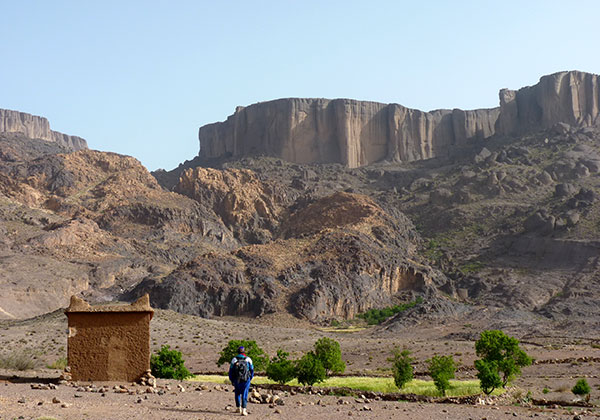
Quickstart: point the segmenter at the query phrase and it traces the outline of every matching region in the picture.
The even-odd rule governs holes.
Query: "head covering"
[[[240,353],[244,353],[245,351],[245,347],[243,346],[239,346],[238,348],[238,352]]]

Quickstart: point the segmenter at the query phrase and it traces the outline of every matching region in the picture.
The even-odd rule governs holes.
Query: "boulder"
[[[555,197],[559,197],[558,198],[570,196],[576,192],[576,188],[574,185],[567,183],[560,183],[555,186]]]

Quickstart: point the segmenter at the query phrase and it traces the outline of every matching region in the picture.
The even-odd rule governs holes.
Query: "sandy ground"
[[[600,353],[598,331],[590,331],[588,338],[539,326],[537,334],[526,333],[518,323],[509,333],[522,338],[523,348],[539,362],[525,369],[513,384],[518,390],[513,397],[505,397],[495,405],[457,405],[379,401],[357,402],[355,398],[299,394],[282,396],[285,406],[251,405],[249,409],[251,418],[302,419],[306,418],[337,419],[352,417],[380,419],[485,419],[515,418],[573,419],[577,414],[587,418],[600,418]],[[483,319],[480,326],[474,322],[424,323],[398,331],[384,331],[372,329],[350,333],[323,330],[294,319],[266,319],[241,321],[236,319],[208,320],[167,311],[156,311],[151,327],[151,347],[154,352],[164,343],[182,351],[188,368],[195,373],[223,372],[227,367],[215,365],[219,351],[231,339],[254,339],[271,356],[281,347],[296,357],[309,349],[319,337],[328,336],[340,341],[348,374],[390,375],[388,358],[395,346],[411,349],[417,361],[416,372],[425,372],[426,360],[435,354],[451,354],[458,363],[457,380],[474,378],[474,340],[487,323]],[[0,420],[20,418],[35,419],[46,416],[61,419],[220,419],[237,416],[232,410],[233,398],[231,387],[226,391],[218,390],[222,385],[209,384],[207,389],[202,389],[198,383],[182,382],[185,392],[181,392],[176,382],[160,381],[159,386],[171,385],[164,395],[145,394],[145,388],[124,384],[132,394],[114,392],[112,384],[105,384],[109,389],[105,393],[78,391],[78,386],[60,385],[54,390],[34,390],[31,385],[50,378],[57,379],[61,371],[45,367],[66,354],[66,317],[60,311],[32,319],[19,321],[1,321],[0,326],[0,355],[29,354],[35,358],[36,369],[22,372],[0,370]],[[570,390],[579,377],[585,377],[592,387],[591,401],[596,407],[591,409],[565,408],[523,407],[516,395],[568,402],[574,400]],[[25,383],[17,383],[16,375]]]
[[[144,393],[145,387],[123,384],[131,393],[116,393],[113,388],[114,383],[95,383],[96,387],[106,386],[108,390],[104,393],[78,390],[77,386],[60,385],[54,390],[33,390],[30,383],[0,383],[0,419],[37,419],[41,418],[102,420],[109,419],[225,419],[239,416],[234,408],[232,388],[211,384],[202,384],[204,389],[197,383],[170,381],[159,381],[159,389],[169,383],[171,390],[162,395]],[[249,418],[298,419],[338,419],[351,417],[375,419],[478,419],[536,418],[545,419],[572,419],[577,415],[587,418],[599,418],[600,414],[598,410],[528,407],[505,405],[463,405],[377,401],[366,402],[353,397],[343,397],[300,394],[294,395],[280,393],[285,405],[249,404]],[[182,384],[184,391],[176,385]]]

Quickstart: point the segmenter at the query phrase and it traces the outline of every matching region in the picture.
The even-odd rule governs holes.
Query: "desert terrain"
[[[350,100],[282,99],[238,108],[226,121],[199,129],[200,154],[171,170],[150,172],[134,157],[87,149],[86,140],[52,131],[46,118],[0,109],[0,361],[25,360],[27,369],[17,370],[8,362],[0,372],[0,418],[115,419],[219,419],[233,416],[231,386],[224,382],[160,381],[155,390],[128,383],[65,383],[58,381],[66,361],[67,321],[63,311],[73,294],[95,304],[133,301],[147,293],[155,312],[151,325],[151,351],[167,345],[182,352],[188,368],[195,374],[224,373],[215,363],[220,350],[232,339],[253,339],[272,357],[280,347],[295,359],[309,350],[320,336],[339,341],[348,376],[391,376],[389,358],[396,347],[412,351],[417,379],[426,379],[426,361],[434,355],[452,355],[458,366],[456,379],[474,379],[475,342],[483,330],[498,329],[518,339],[533,361],[501,396],[439,399],[397,394],[374,394],[332,389],[255,386],[258,393],[277,392],[283,404],[251,404],[251,416],[282,418],[459,418],[488,419],[532,417],[562,419],[600,416],[600,76],[571,70],[542,77],[537,84],[516,90],[500,90],[500,106],[492,109],[419,111],[397,105]],[[378,325],[367,326],[360,315],[402,304],[410,306]],[[589,401],[577,399],[570,391],[578,378],[585,378],[592,387]]]
[[[345,418],[349,416],[378,419],[401,418],[449,418],[497,419],[519,417],[566,419],[600,417],[600,410],[596,407],[600,401],[600,335],[587,337],[567,337],[553,334],[522,337],[523,348],[535,359],[535,365],[523,368],[523,375],[517,378],[503,395],[470,399],[459,403],[434,403],[435,398],[414,403],[400,396],[391,401],[384,395],[379,396],[360,391],[350,396],[325,395],[325,391],[290,388],[274,391],[257,387],[260,393],[278,392],[285,405],[249,404],[251,417],[294,418]],[[0,396],[2,419],[22,418],[35,419],[46,416],[62,419],[126,419],[220,419],[234,416],[232,390],[225,376],[218,383],[166,380],[158,380],[157,390],[164,389],[164,394],[146,393],[147,387],[128,383],[58,383],[61,370],[46,367],[66,354],[66,317],[60,310],[50,314],[22,321],[3,321],[0,325],[0,345],[6,351],[31,355],[35,367],[27,371],[1,370]],[[188,368],[195,374],[226,372],[226,366],[216,366],[219,351],[232,339],[254,339],[271,356],[281,347],[296,357],[310,349],[317,339],[324,336],[333,338],[340,342],[348,375],[389,375],[390,364],[387,360],[395,346],[411,349],[416,359],[415,370],[418,379],[431,379],[426,376],[425,360],[436,354],[452,354],[458,362],[457,379],[474,379],[474,342],[481,327],[488,325],[489,319],[467,325],[450,320],[443,325],[431,321],[390,334],[378,327],[355,332],[338,332],[326,331],[295,319],[267,319],[262,322],[235,319],[211,320],[158,309],[151,323],[152,350],[157,351],[165,342],[182,352]],[[578,407],[570,390],[578,378],[586,378],[591,387],[591,407]],[[58,384],[55,389],[32,389],[36,384]],[[126,387],[127,391],[115,391],[114,386]],[[519,326],[515,325],[513,333],[519,334]]]

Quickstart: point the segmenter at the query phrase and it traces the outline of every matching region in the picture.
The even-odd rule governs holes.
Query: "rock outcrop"
[[[271,238],[271,232],[275,230],[278,224],[278,216],[282,209],[280,205],[285,199],[286,193],[284,188],[261,182],[253,171],[241,169],[220,170],[197,167],[184,171],[181,175],[179,182],[175,187],[174,191],[191,198],[210,207],[221,219],[226,226],[233,231],[237,238],[249,243],[262,243]]]
[[[83,149],[87,149],[87,142],[82,138],[76,136],[72,136],[51,130],[49,122],[46,118],[12,110],[0,109],[0,132],[11,133],[21,133],[30,138],[37,139],[41,139],[57,143],[74,151]]]
[[[359,167],[383,160],[393,162],[413,161],[446,155],[452,149],[474,140],[487,139],[495,134],[510,135],[548,128],[559,122],[575,125],[591,125],[598,121],[600,84],[597,75],[573,71],[543,76],[537,85],[514,91],[503,89],[500,93],[500,108],[464,111],[459,109],[424,112],[399,105],[343,99],[307,99],[295,98],[275,100],[237,108],[235,113],[224,122],[206,125],[199,129],[200,157],[209,159],[258,155],[274,156],[296,163],[340,163],[350,167]]]
[[[590,126],[600,122],[600,76],[593,74],[574,71],[569,72],[563,72],[541,77],[539,84],[514,91],[503,88],[500,92],[500,98],[501,112],[496,125],[496,129],[499,133],[515,135],[552,127],[558,123],[564,123],[574,126]]]

